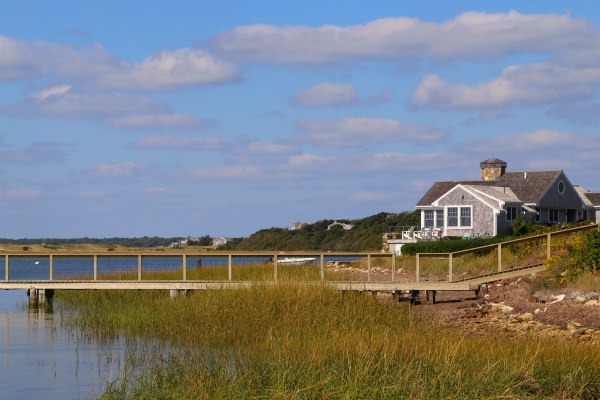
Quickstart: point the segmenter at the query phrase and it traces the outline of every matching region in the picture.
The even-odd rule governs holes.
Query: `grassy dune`
[[[514,398],[594,399],[600,397],[600,349],[588,345],[570,342],[558,343],[531,337],[516,339],[465,336],[430,321],[406,304],[376,301],[371,296],[341,293],[318,287],[292,286],[259,286],[248,289],[195,292],[189,297],[170,299],[167,293],[159,291],[128,291],[62,292],[58,294],[61,304],[80,310],[69,322],[87,332],[104,338],[117,334],[161,340],[175,347],[168,356],[151,357],[152,350],[138,349],[120,379],[112,383],[104,395],[105,399],[248,399],[283,399]],[[139,357],[153,360],[142,363],[136,361]]]

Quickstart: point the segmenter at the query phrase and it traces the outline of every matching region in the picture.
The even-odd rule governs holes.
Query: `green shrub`
[[[600,230],[594,230],[586,235],[586,237],[578,248],[574,246],[569,247],[569,251],[574,263],[580,270],[596,272],[600,271]]]
[[[402,252],[405,254],[428,253],[443,253],[454,252],[498,243],[507,239],[503,237],[480,238],[466,239],[458,237],[447,240],[442,240],[426,242],[412,243],[407,244],[402,247]]]

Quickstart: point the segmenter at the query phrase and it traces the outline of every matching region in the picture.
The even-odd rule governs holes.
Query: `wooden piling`
[[[322,283],[325,279],[324,266],[324,254],[321,254],[320,257],[320,276]]]
[[[228,256],[228,281],[232,282],[232,256],[230,253]]]

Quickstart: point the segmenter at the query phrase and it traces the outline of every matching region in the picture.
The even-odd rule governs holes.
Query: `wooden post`
[[[141,281],[142,279],[142,256],[140,255],[138,255],[138,281]]]
[[[367,257],[368,276],[368,278],[369,283],[372,279],[371,274],[371,254],[368,254]]]
[[[501,272],[502,270],[502,245],[500,242],[497,247],[497,252],[498,264],[497,268],[498,272]]]
[[[228,256],[228,281],[232,281],[232,256],[230,253]]]
[[[274,270],[274,281],[277,282],[278,278],[278,257],[276,253],[273,258]]]
[[[187,255],[185,254],[183,255],[182,256],[182,269],[183,281],[186,281],[187,279]]]
[[[416,259],[415,276],[416,282],[420,282],[420,255],[418,252],[416,255]]]
[[[395,253],[392,253],[391,258],[391,266],[392,270],[391,274],[392,278],[392,282],[395,282],[396,268],[396,257]]]
[[[49,280],[53,280],[53,255],[50,255],[49,258]]]
[[[549,259],[551,256],[551,233],[548,233],[547,236],[547,258]]]
[[[448,282],[453,282],[453,254],[451,253],[449,253],[449,263],[448,278]],[[435,303],[435,299],[434,298],[434,301]],[[435,298],[435,294],[434,297]]]
[[[99,256],[95,255],[93,257],[93,280],[96,281],[97,279],[98,261],[98,257]]]
[[[322,283],[325,279],[324,266],[324,254],[321,254],[320,257],[320,276]]]
[[[9,258],[8,254],[6,255],[5,256],[5,281],[8,282],[9,278]]]

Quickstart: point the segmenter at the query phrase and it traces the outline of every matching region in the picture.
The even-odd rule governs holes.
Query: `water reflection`
[[[126,345],[122,339],[117,337],[109,341],[100,341],[85,336],[78,332],[61,327],[60,316],[53,313],[58,304],[49,304],[39,307],[29,307],[25,293],[21,291],[7,291],[0,294],[0,387],[2,391],[0,397],[9,399],[26,398],[41,396],[45,399],[84,399],[97,397],[103,390],[107,382],[120,376]]]

